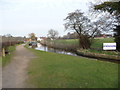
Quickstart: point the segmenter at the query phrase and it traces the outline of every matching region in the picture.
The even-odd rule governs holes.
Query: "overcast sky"
[[[48,30],[53,29],[57,30],[58,31],[60,35],[64,35],[68,32],[66,30],[65,32],[64,25],[62,25],[66,22],[62,20],[67,16],[67,14],[76,10],[76,9],[80,9],[84,12],[86,12],[88,10],[89,2],[94,1],[96,0],[0,0],[0,27],[1,33],[2,35],[6,34],[10,34],[14,36],[27,36],[28,34],[33,32],[34,33],[38,36],[46,36],[48,32]]]

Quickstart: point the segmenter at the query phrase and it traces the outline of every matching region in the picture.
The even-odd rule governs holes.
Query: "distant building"
[[[95,36],[95,38],[109,38],[114,37],[110,34],[102,34],[98,36]]]
[[[41,41],[42,40],[39,36],[37,39],[37,41]]]
[[[40,37],[39,36],[38,41],[46,40],[48,38],[44,37]]]
[[[62,39],[78,39],[79,36],[76,32],[72,33],[69,32],[68,34],[63,36]]]

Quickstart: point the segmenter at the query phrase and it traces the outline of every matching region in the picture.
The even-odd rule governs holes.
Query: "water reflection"
[[[40,50],[48,52],[52,52],[62,54],[70,55],[77,56],[76,54],[71,52],[67,52],[65,51],[52,48],[48,48],[47,46],[44,46],[39,43],[37,44],[37,48],[34,49],[39,50]]]

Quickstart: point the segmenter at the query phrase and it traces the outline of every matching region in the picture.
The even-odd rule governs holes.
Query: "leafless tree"
[[[65,29],[68,30],[75,30],[79,36],[79,38],[80,42],[79,40],[80,47],[86,49],[86,48],[90,48],[90,42],[88,38],[88,35],[84,33],[86,32],[85,28],[87,27],[88,23],[90,23],[90,20],[85,16],[84,15],[80,10],[75,10],[77,11],[68,14],[68,15],[64,20],[66,21],[65,25]]]
[[[52,39],[53,39],[53,40],[57,38],[59,33],[58,32],[58,31],[52,29],[51,28],[48,32],[47,36]]]
[[[65,19],[66,22],[65,25],[66,30],[73,30],[77,32],[79,36],[79,39],[80,47],[85,49],[90,48],[91,42],[92,40],[95,36],[96,35],[100,32],[104,33],[109,32],[109,33],[112,32],[112,31],[118,23],[117,24],[117,20],[116,20],[114,15],[110,14],[106,11],[107,12],[98,11],[94,11],[94,10],[91,12],[89,13],[92,13],[87,16],[86,16],[79,10],[74,11],[76,12],[69,13],[67,17]]]

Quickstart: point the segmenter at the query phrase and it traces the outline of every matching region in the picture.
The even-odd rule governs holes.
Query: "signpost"
[[[103,50],[116,50],[116,43],[103,43]]]

